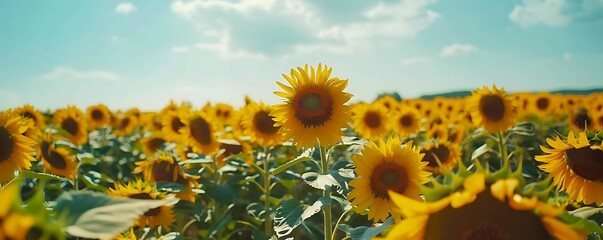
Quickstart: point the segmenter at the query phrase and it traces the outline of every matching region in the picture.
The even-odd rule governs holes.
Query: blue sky
[[[283,80],[281,74],[296,66],[323,63],[333,67],[333,75],[350,81],[347,91],[355,95],[352,101],[373,100],[378,93],[396,91],[406,98],[455,90],[469,90],[486,85],[496,84],[510,91],[531,91],[603,87],[603,0],[516,0],[494,1],[472,0],[385,0],[381,1],[349,0],[312,1],[294,0],[245,0],[233,1],[211,0],[145,1],[0,1],[0,108],[14,107],[29,103],[42,109],[63,107],[70,103],[82,107],[102,102],[113,109],[138,108],[156,111],[171,100],[187,100],[199,107],[207,102],[224,102],[241,106],[244,94],[272,104],[280,100],[271,93],[279,88],[274,82]]]

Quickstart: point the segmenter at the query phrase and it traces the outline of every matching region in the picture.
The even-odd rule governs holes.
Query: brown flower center
[[[589,115],[587,110],[583,108],[580,108],[575,110],[572,123],[582,130],[585,130],[587,127],[592,125],[592,120]]]
[[[263,111],[258,111],[254,116],[253,123],[258,130],[262,133],[267,134],[273,134],[277,132],[279,128],[274,126],[275,122],[276,123],[273,119],[269,114],[269,112]]]
[[[120,127],[123,129],[127,128],[129,126],[130,122],[131,122],[130,117],[126,117],[122,119]]]
[[[164,139],[160,138],[152,138],[152,139],[148,141],[147,145],[148,149],[152,152],[155,152],[161,148],[166,141]]]
[[[203,145],[208,145],[212,143],[212,139],[210,126],[208,122],[204,119],[200,117],[196,117],[190,121],[189,128],[191,136],[199,143]]]
[[[443,164],[447,162],[449,157],[450,151],[447,146],[441,145],[436,146],[438,147],[434,147],[428,150],[422,149],[420,152],[425,154],[423,160],[424,161],[428,162],[428,166],[432,167],[436,167],[440,165],[438,165],[438,160]]]
[[[570,149],[565,151],[566,160],[569,167],[578,175],[586,179],[594,181],[603,182],[603,151],[598,148],[587,147],[583,147],[578,149]]]
[[[174,172],[179,170],[175,168],[180,166],[178,166],[165,161],[161,161],[161,162],[153,164],[152,167],[152,177],[153,175],[155,181],[157,182],[161,181],[178,183],[186,186],[186,180],[184,177],[177,173],[176,179],[174,179]]]
[[[170,126],[173,131],[177,133],[179,133],[179,129],[185,126],[182,122],[178,117],[173,117],[171,121]]]
[[[95,109],[91,111],[91,117],[95,120],[102,120],[104,116],[104,115],[102,111],[98,109]]]
[[[380,126],[381,122],[381,118],[379,114],[377,112],[373,111],[369,111],[367,112],[366,112],[363,119],[366,126],[367,126],[370,128],[377,128]]]
[[[500,96],[494,95],[483,96],[480,100],[480,111],[487,121],[493,121],[495,122],[500,120],[504,117],[505,109],[504,100]]]
[[[295,110],[295,117],[306,127],[317,127],[322,125],[331,118],[333,109],[333,100],[327,89],[313,88],[309,88],[298,93],[293,100],[293,106]]]
[[[135,193],[137,194],[130,195],[129,198],[134,199],[148,200],[153,199],[148,193]],[[148,210],[144,214],[144,216],[152,217],[153,216],[158,216],[160,212],[160,207],[159,207]]]
[[[61,124],[61,128],[65,130],[73,136],[75,136],[78,132],[78,122],[73,119],[72,117],[67,117]]]
[[[53,168],[58,169],[65,169],[67,165],[67,163],[63,156],[54,150],[50,150],[50,145],[47,141],[43,141],[40,145],[40,150],[42,154],[42,156]]]
[[[529,210],[523,211],[513,210],[506,202],[501,202],[493,197],[488,190],[477,195],[477,197],[475,201],[459,208],[453,208],[449,206],[440,211],[430,215],[425,230],[424,239],[428,240],[451,239],[463,240],[482,239],[501,240],[520,239],[541,240],[539,239],[552,239],[539,217]]]
[[[409,182],[408,176],[404,168],[398,164],[392,163],[382,163],[373,170],[370,181],[370,185],[373,192],[375,196],[385,199],[389,199],[388,190],[394,191],[398,193],[404,193],[408,186]]]
[[[241,153],[243,150],[243,149],[242,145],[238,144],[230,144],[222,143],[221,145],[221,149],[224,149],[224,151],[221,155],[225,158],[230,156],[233,155]]]
[[[413,126],[412,125],[414,121],[413,117],[407,114],[399,118],[399,122],[402,126],[407,127]]]
[[[9,131],[4,127],[0,127],[0,163],[5,161],[9,159],[10,156],[13,152],[13,147],[14,143],[11,135]]]
[[[536,105],[539,110],[544,111],[542,110],[547,110],[550,104],[550,102],[548,98],[542,97],[543,98],[538,98],[536,102]]]

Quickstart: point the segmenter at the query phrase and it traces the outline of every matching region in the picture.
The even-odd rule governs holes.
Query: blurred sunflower
[[[236,111],[235,112],[233,118],[232,123],[230,126],[230,133],[232,133],[235,137],[240,138],[245,137],[245,134],[246,128],[244,125],[244,121],[246,117],[248,114],[248,109],[250,105],[253,105],[257,103],[253,102],[250,102],[250,103],[240,108]],[[279,136],[279,141],[280,139],[280,134]]]
[[[580,132],[576,138],[574,132],[570,131],[566,140],[556,137],[555,139],[549,138],[546,141],[552,148],[541,147],[542,151],[546,154],[537,156],[534,159],[544,163],[538,167],[548,173],[553,177],[553,184],[559,186],[561,191],[565,191],[569,196],[573,200],[587,204],[595,203],[603,206],[603,143],[599,140],[589,141],[585,132]]]
[[[134,163],[137,167],[133,170],[133,174],[142,173],[146,182],[157,182],[162,181],[176,183],[185,187],[185,191],[176,192],[176,196],[181,199],[186,201],[195,202],[195,198],[197,194],[193,192],[192,187],[199,187],[197,180],[200,176],[196,176],[185,174],[182,168],[174,159],[172,155],[162,152],[149,157],[145,160]]]
[[[234,109],[231,105],[223,103],[217,103],[213,108],[213,114],[218,121],[224,124],[230,124],[233,118],[234,114]]]
[[[542,92],[540,93],[531,95],[530,99],[531,101],[530,108],[530,112],[534,113],[539,116],[547,116],[556,111],[556,105],[557,107],[556,99],[554,95],[546,92]]]
[[[137,237],[135,233],[133,228],[129,228],[131,229],[127,232],[122,233],[113,238],[113,240],[137,240]],[[158,240],[162,239],[160,238],[158,238]]]
[[[285,141],[292,139],[296,146],[303,148],[312,147],[318,143],[322,146],[333,145],[340,141],[343,134],[342,128],[346,128],[350,122],[349,107],[344,104],[349,101],[352,96],[350,93],[343,92],[349,81],[330,77],[332,69],[327,66],[319,64],[316,70],[312,67],[308,68],[308,64],[304,68],[298,67],[297,70],[291,69],[290,76],[283,74],[283,76],[291,86],[276,82],[285,92],[278,91],[274,92],[277,96],[284,98],[286,102],[282,104],[275,105],[274,110],[271,114],[277,123],[283,136]]]
[[[100,128],[111,123],[111,114],[108,108],[108,107],[103,104],[96,104],[98,105],[89,106],[86,111],[86,120],[87,118],[89,128],[92,129]]]
[[[460,159],[461,155],[461,150],[459,145],[449,142],[445,140],[441,140],[437,141],[433,141],[429,142],[421,148],[420,153],[424,154],[422,161],[429,163],[424,168],[429,171],[440,172],[444,169],[449,170],[453,168],[457,163]]]
[[[423,170],[428,163],[422,162],[423,154],[420,154],[418,149],[410,143],[402,145],[400,139],[396,137],[389,137],[386,142],[380,139],[377,143],[371,141],[368,146],[364,149],[360,155],[355,155],[352,159],[356,167],[355,170],[359,178],[352,180],[349,185],[354,189],[349,193],[348,197],[353,205],[357,206],[356,211],[360,213],[368,209],[368,218],[372,219],[376,222],[385,220],[391,213],[397,216],[397,213],[392,211],[394,206],[387,191],[393,191],[411,197],[409,198],[419,199],[421,185],[427,182],[431,173],[427,172]]]
[[[218,168],[223,167],[226,163],[226,159],[232,155],[241,154],[246,154],[246,156],[241,158],[247,165],[251,166],[253,163],[253,150],[250,144],[246,142],[237,140],[231,138],[229,139],[220,139],[220,149],[216,155],[216,164]]]
[[[20,116],[14,114],[10,108],[0,113],[0,183],[5,183],[14,178],[14,170],[20,170],[18,171],[30,169],[31,165],[31,161],[35,160],[32,155],[35,150],[36,145],[35,141],[23,135],[23,134],[27,129],[24,119]]]
[[[427,139],[447,139],[448,137],[448,129],[447,124],[438,124],[430,127],[427,132]]]
[[[416,109],[408,107],[401,107],[400,110],[395,113],[392,118],[392,123],[394,131],[401,136],[408,137],[417,133],[420,131],[420,120],[421,120],[419,112]]]
[[[467,107],[469,108],[472,115],[472,118],[476,125],[483,127],[489,132],[492,133],[505,130],[512,126],[515,120],[515,113],[513,109],[512,99],[508,97],[503,88],[498,89],[494,85],[491,91],[487,86],[481,89],[477,89],[472,95]]]
[[[245,130],[244,134],[250,137],[250,142],[265,146],[274,146],[280,144],[282,139],[278,132],[280,127],[275,126],[276,123],[274,119],[270,114],[273,109],[274,108],[261,102],[259,103],[252,103],[246,106],[244,115],[242,120],[242,124]]]
[[[594,127],[596,127],[590,112],[586,108],[582,107],[574,107],[572,111],[569,114],[567,121],[569,121],[569,127],[574,131],[592,130],[597,129]]]
[[[34,227],[37,221],[36,217],[22,213],[14,208],[15,205],[20,205],[19,201],[20,197],[19,190],[19,184],[10,184],[0,190],[0,239],[30,239],[28,236],[30,232]]]
[[[356,104],[352,109],[353,114],[352,121],[354,129],[362,138],[369,139],[378,139],[388,134],[390,130],[389,126],[389,122],[388,111],[383,105],[379,104]]]
[[[140,139],[140,144],[142,147],[143,153],[148,156],[152,155],[159,150],[161,150],[164,144],[167,142],[161,133],[153,133],[152,135],[144,137],[145,138]]]
[[[161,115],[155,112],[146,112],[141,116],[141,120],[144,125],[145,123],[146,128],[145,131],[150,132],[161,132],[162,128]]]
[[[460,123],[456,123],[453,127],[448,128],[448,132],[447,136],[448,136],[447,140],[452,143],[459,144],[461,144],[467,133],[467,130],[464,124]]]
[[[167,141],[174,142],[180,142],[182,138],[180,131],[181,128],[185,126],[180,117],[180,112],[182,111],[186,112],[190,110],[187,108],[180,108],[176,111],[168,111],[162,115],[162,131],[164,134]]]
[[[399,101],[394,97],[390,95],[384,95],[375,101],[374,104],[377,105],[384,107],[387,111],[387,113],[390,113],[396,111],[399,105]]]
[[[515,108],[515,111],[518,117],[524,117],[524,116],[532,114],[530,107],[530,100],[532,95],[531,93],[523,92],[515,92],[510,96],[512,100],[513,104]]]
[[[84,120],[84,116],[81,110],[74,106],[69,106],[66,108],[60,109],[56,111],[53,117],[53,121],[56,127],[63,129],[67,134],[65,137],[70,140],[73,144],[80,145],[86,143],[88,138],[87,125]]]
[[[185,126],[179,129],[180,132],[187,145],[191,147],[196,153],[207,154],[211,154],[218,150],[220,144],[217,140],[217,126],[215,120],[209,115],[201,111],[189,111],[185,112],[180,112],[180,119]]]
[[[535,196],[527,197],[514,192],[520,184],[518,179],[512,178],[499,180],[490,186],[486,186],[486,176],[482,173],[476,173],[467,177],[463,183],[463,189],[455,192],[437,201],[431,202],[424,202],[390,191],[392,201],[399,209],[405,219],[395,225],[388,233],[385,239],[492,239],[496,240],[519,239],[584,239],[585,235],[556,218],[564,211],[560,208],[556,208],[541,201]]]
[[[63,148],[55,148],[54,140],[51,134],[45,133],[38,149],[37,154],[38,158],[43,162],[44,170],[46,172],[71,179],[75,179],[74,178],[77,172],[77,164],[74,159],[75,156],[73,155],[67,150]]]
[[[138,178],[135,182],[131,181],[126,184],[116,182],[113,188],[108,189],[108,194],[115,197],[125,197],[133,199],[140,199],[144,200],[155,199],[163,199],[165,195],[157,191],[154,185],[148,182],[144,182]],[[171,224],[175,221],[175,217],[172,211],[173,206],[159,206],[161,207],[154,208],[147,211],[141,216],[137,220],[134,225],[142,228],[147,227],[153,228],[158,226],[162,226],[162,228],[169,229]]]
[[[116,130],[115,131],[116,135],[121,136],[127,135],[133,133],[135,129],[138,125],[138,118],[133,114],[126,114],[119,118],[118,119],[115,126]]]
[[[45,127],[45,119],[41,112],[36,109],[31,105],[27,104],[26,104],[22,106],[14,109],[14,113],[23,117],[26,118],[32,119],[34,123],[34,126],[38,128],[39,129],[41,129]]]

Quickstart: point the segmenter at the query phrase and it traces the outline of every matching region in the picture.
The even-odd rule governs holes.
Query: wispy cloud
[[[136,11],[137,9],[137,8],[133,3],[127,2],[122,2],[117,5],[114,11],[119,14],[123,14],[126,15]]]
[[[50,80],[87,80],[110,81],[117,81],[121,79],[119,75],[111,72],[98,70],[92,70],[84,71],[78,70],[68,67],[59,66],[54,68],[51,72],[44,74],[40,77],[43,79]]]
[[[463,54],[466,54],[478,51],[478,49],[476,46],[469,44],[463,44],[455,43],[457,44],[452,44],[444,47],[441,51],[441,56],[444,57],[451,57]]]
[[[598,19],[603,18],[603,0],[523,0],[522,4],[515,6],[509,16],[510,20],[515,23],[524,28],[526,28],[537,25],[544,25],[554,27],[563,26],[575,21]]]
[[[401,62],[402,66],[408,67],[406,66],[412,66],[431,63],[431,59],[427,57],[418,57],[414,58],[407,58],[402,60]]]

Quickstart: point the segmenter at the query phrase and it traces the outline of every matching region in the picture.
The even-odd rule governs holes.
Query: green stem
[[[329,205],[328,207],[324,208],[323,207],[324,215],[324,232],[325,240],[330,240],[333,234],[331,218],[331,209]],[[322,174],[326,174],[328,170],[328,161],[326,153],[326,149],[324,149],[321,145],[319,148],[320,152],[321,162],[321,172]],[[331,197],[331,192],[326,189],[324,190],[323,191],[323,196],[329,198]]]
[[[335,232],[334,230],[331,236],[331,239],[335,239],[335,236],[337,231],[336,231],[340,223],[347,214],[353,211],[354,208],[351,208],[349,209],[343,213],[342,214],[337,221],[335,225]]]
[[[272,223],[271,210],[270,197],[271,193],[270,172],[269,161],[270,155],[266,147],[264,147],[265,160],[263,164],[263,178],[265,198],[264,205],[265,215],[264,219],[265,231],[268,236],[272,235]]]
[[[500,167],[502,168],[505,162],[506,160],[507,162],[508,154],[507,149],[505,143],[506,142],[504,138],[503,139],[503,134],[504,133],[500,132],[498,134],[498,140],[499,150],[501,155],[500,162]]]

